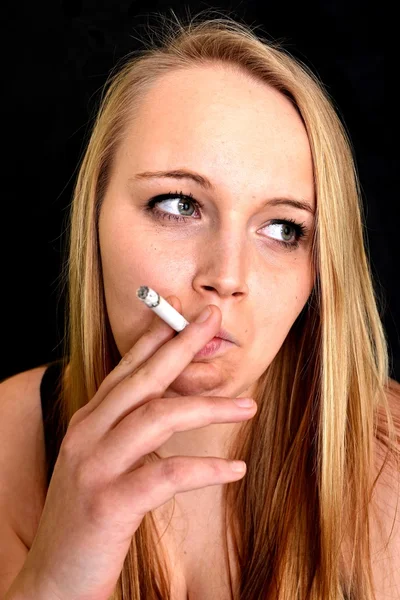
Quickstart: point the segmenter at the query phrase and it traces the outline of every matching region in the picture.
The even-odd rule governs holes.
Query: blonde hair
[[[293,325],[280,350],[259,381],[256,398],[259,408],[256,418],[246,424],[236,442],[232,457],[247,461],[247,475],[240,481],[224,486],[227,525],[233,527],[240,587],[231,594],[239,600],[335,600],[345,598],[374,599],[370,559],[368,509],[374,484],[371,477],[376,441],[380,441],[398,469],[399,440],[386,394],[388,382],[388,354],[364,242],[359,183],[348,136],[323,85],[305,65],[291,56],[281,45],[256,35],[251,28],[228,17],[204,18],[201,14],[186,23],[171,23],[158,35],[160,42],[130,55],[110,76],[79,171],[73,196],[68,259],[64,281],[68,281],[69,309],[66,320],[65,363],[68,368],[60,397],[65,428],[75,411],[93,397],[103,379],[121,360],[107,318],[99,253],[98,216],[111,171],[113,157],[147,90],[164,74],[197,66],[229,66],[277,89],[293,102],[306,128],[313,157],[317,204],[315,238],[311,252],[317,280],[308,302]],[[171,599],[166,559],[158,546],[153,515],[148,512],[134,536],[113,598],[123,600]],[[348,583],[343,580],[341,546],[347,533],[350,555]]]

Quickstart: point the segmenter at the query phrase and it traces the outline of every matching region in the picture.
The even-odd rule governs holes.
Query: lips
[[[215,337],[218,338],[220,338],[236,344],[237,344],[237,342],[235,338],[226,330],[222,328],[216,333]]]
[[[214,338],[225,340],[239,346],[240,345],[238,341],[234,335],[230,333],[227,329],[221,327],[221,329],[215,334]],[[199,310],[197,314],[201,313],[204,307],[200,309]],[[194,321],[196,317],[192,317],[194,318],[189,321],[190,322]]]
[[[194,359],[198,359],[207,358],[212,356],[220,350],[221,346],[227,346],[230,344],[221,338],[215,337],[207,343],[194,357]]]

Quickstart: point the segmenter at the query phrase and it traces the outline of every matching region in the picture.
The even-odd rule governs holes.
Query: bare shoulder
[[[399,468],[400,462],[400,385],[397,381],[390,379],[387,388],[386,393],[391,414],[397,434],[397,446],[391,457],[384,466],[373,493],[371,518],[370,522],[371,532],[372,565],[377,596],[377,600],[387,600],[400,598],[400,472]],[[383,465],[384,454],[381,444],[379,444],[375,455],[377,472]]]
[[[18,374],[4,380],[0,384],[0,512],[10,528],[17,534],[25,546],[29,548],[33,539],[43,507],[45,495],[45,454],[40,393],[40,385],[46,366],[41,366]]]

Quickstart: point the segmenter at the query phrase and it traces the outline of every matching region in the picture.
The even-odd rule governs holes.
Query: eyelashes
[[[182,191],[180,192],[171,193],[159,195],[149,200],[145,206],[145,211],[150,213],[153,218],[160,220],[166,219],[178,222],[186,222],[190,220],[199,219],[201,214],[199,210],[202,206],[200,202],[194,199],[191,193],[184,195]],[[278,240],[274,238],[268,238],[288,250],[294,250],[298,248],[302,240],[306,239],[309,233],[308,228],[304,223],[300,223],[290,218],[288,219],[273,219],[264,227],[274,226],[273,229],[292,229],[295,235],[293,241]],[[173,214],[159,209],[157,205],[164,201],[180,199],[179,204],[193,205],[196,210],[191,214],[187,216]]]

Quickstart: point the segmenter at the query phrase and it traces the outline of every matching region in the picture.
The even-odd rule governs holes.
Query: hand
[[[229,461],[221,458],[172,456],[153,463],[145,463],[145,455],[156,450],[176,432],[200,428],[210,424],[246,421],[255,415],[257,407],[241,409],[232,398],[195,396],[161,397],[168,387],[190,363],[197,352],[211,339],[221,326],[221,313],[218,307],[211,305],[211,317],[204,323],[191,323],[178,335],[155,314],[149,328],[103,381],[94,397],[74,414],[62,443],[51,481],[36,537],[20,575],[35,573],[36,597],[55,598],[59,600],[107,600],[114,591],[133,536],[146,513],[166,503],[177,493],[238,480],[245,474],[232,471]],[[181,304],[175,296],[167,299],[180,312]]]

